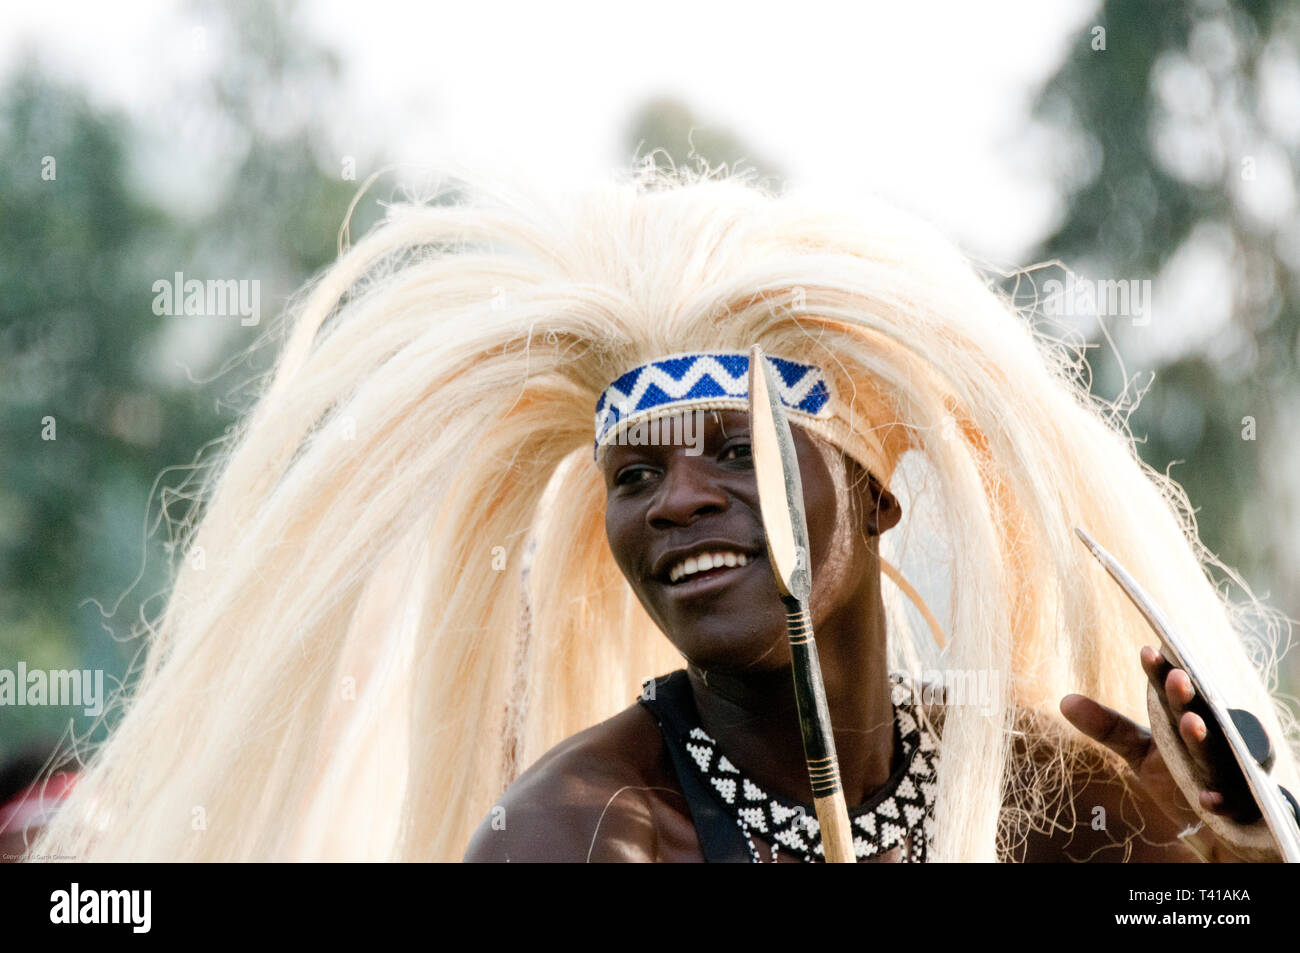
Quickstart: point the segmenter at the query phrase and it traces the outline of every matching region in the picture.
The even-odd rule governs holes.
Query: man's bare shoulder
[[[655,860],[656,851],[656,800],[651,791],[662,784],[662,741],[651,715],[636,703],[610,719],[567,738],[545,754],[508,788],[475,832],[464,858],[466,862],[566,862]]]

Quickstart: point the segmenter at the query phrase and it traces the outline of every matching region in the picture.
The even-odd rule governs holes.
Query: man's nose
[[[663,479],[646,513],[647,524],[654,528],[665,528],[676,525],[689,525],[704,515],[725,511],[728,505],[728,499],[705,455],[689,455],[679,448],[668,459]]]

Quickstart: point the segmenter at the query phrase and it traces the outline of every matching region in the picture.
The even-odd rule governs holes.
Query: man
[[[1212,759],[1182,676],[1140,652],[1152,633],[1073,535],[1083,526],[1138,576],[1240,705],[1255,711],[1278,744],[1277,778],[1295,788],[1295,761],[1271,698],[1193,544],[1185,498],[1139,464],[1131,440],[1088,397],[1077,353],[1036,333],[941,235],[882,204],[850,212],[768,194],[742,178],[649,169],[565,201],[468,175],[441,205],[399,206],[298,300],[269,386],[210,468],[202,521],[185,533],[173,589],[125,715],[37,846],[39,853],[115,859],[589,859],[818,856],[789,689],[788,656],[745,453],[745,356],[755,343],[777,363],[796,434],[813,538],[813,615],[861,858],[985,861],[1048,856],[1170,852],[1189,812],[1168,787],[1143,730],[1147,678],[1160,683],[1192,754]],[[917,634],[879,578],[919,540],[918,516],[939,527],[926,560],[950,584],[940,646]],[[927,670],[982,677],[988,697],[933,699],[917,683]],[[633,443],[628,429],[676,418],[681,433]],[[1131,762],[1141,783],[1122,796],[1114,757],[1098,737]]]
[[[652,619],[689,663],[689,692],[705,732],[748,779],[787,802],[803,803],[810,818],[812,798],[795,703],[785,617],[767,557],[750,453],[748,418],[738,410],[701,414],[702,453],[683,443],[612,445],[601,460],[607,495],[605,523],[613,556]],[[510,823],[496,830],[490,818],[481,825],[464,859],[474,861],[694,861],[750,858],[701,847],[711,835],[698,820],[702,812],[727,808],[726,788],[688,796],[694,766],[672,756],[670,746],[681,743],[644,704],[633,704],[618,715],[561,743],[521,776],[499,803]],[[894,724],[877,537],[901,519],[899,501],[851,459],[837,473],[832,448],[794,427],[812,546],[815,627],[846,798],[850,806],[878,800],[904,758]],[[1075,694],[1060,706],[1075,725],[1126,759],[1136,772],[1129,786],[1114,765],[1096,764],[1073,779],[1065,823],[1029,831],[1012,853],[1017,860],[1196,861],[1203,859],[1177,835],[1197,819],[1150,742],[1150,732],[1091,700]],[[1145,649],[1141,666],[1164,695],[1192,756],[1230,781],[1234,770],[1217,740],[1213,753],[1204,720],[1194,711],[1187,677]],[[778,839],[749,838],[761,860],[799,861]],[[1207,792],[1205,805],[1228,815],[1249,813],[1248,794],[1230,805],[1220,792]],[[905,843],[867,852],[858,830],[859,852],[874,862],[905,859]],[[731,557],[677,574],[693,555]],[[691,428],[664,420],[659,434],[684,434]],[[942,703],[928,711],[929,721],[942,723]],[[1218,859],[1235,859],[1215,843]],[[1099,807],[1109,822],[1093,824]]]

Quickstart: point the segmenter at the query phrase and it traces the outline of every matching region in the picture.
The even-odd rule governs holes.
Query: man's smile
[[[765,555],[751,555],[739,550],[714,548],[710,547],[696,556],[690,556],[675,563],[671,569],[667,580],[659,580],[667,594],[674,599],[684,599],[714,594],[726,587],[747,577],[750,572],[763,570],[766,565]]]
[[[748,557],[745,553],[726,550],[686,557],[669,570],[669,582],[676,583],[682,579],[713,570],[747,565]]]
[[[700,540],[666,549],[652,560],[649,575],[653,580],[665,583],[674,583],[683,577],[710,570],[722,566],[742,566],[751,561],[762,551],[762,546],[744,545],[719,537]]]

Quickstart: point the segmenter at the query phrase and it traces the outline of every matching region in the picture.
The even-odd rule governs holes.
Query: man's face
[[[613,445],[606,450],[602,465],[607,491],[606,532],[615,559],[651,618],[689,660],[709,670],[780,669],[790,665],[784,610],[769,562],[751,457],[748,414],[738,411],[696,413],[699,433],[691,444],[666,442],[670,436],[693,432],[687,427],[661,426],[662,442],[648,446]],[[865,474],[855,466],[847,471],[860,477],[851,490],[843,474],[837,480],[813,437],[795,424],[792,431],[800,467],[811,550],[814,587],[812,602],[814,624],[851,608],[875,562],[863,536],[892,526],[899,516],[896,501],[882,490],[879,504]],[[858,496],[860,520],[850,520],[849,492]]]

